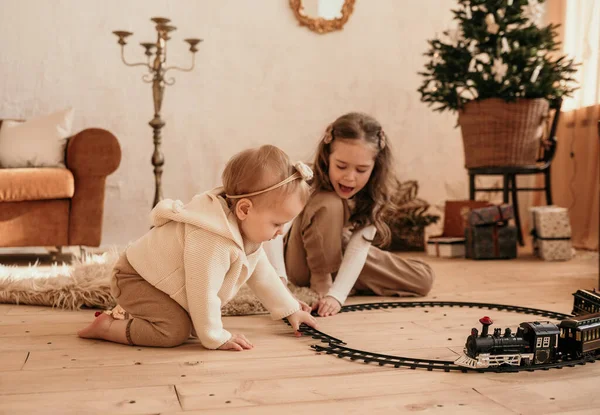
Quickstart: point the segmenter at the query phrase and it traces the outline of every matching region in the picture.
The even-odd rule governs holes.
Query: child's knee
[[[420,284],[418,294],[424,296],[428,294],[431,290],[433,286],[435,279],[435,273],[429,264],[424,262],[420,262],[420,267],[421,269],[419,273],[419,278]]]
[[[331,233],[340,233],[343,228],[345,219],[345,209],[343,200],[334,192],[319,192],[313,196],[307,205],[303,216],[302,227],[303,232],[310,227],[317,227],[326,234]]]
[[[163,333],[163,347],[175,347],[180,345],[187,341],[191,334],[192,326],[189,321],[182,321],[172,325],[168,330]]]
[[[155,331],[160,337],[159,342],[162,347],[174,347],[183,344],[190,336],[193,326],[189,315],[183,308],[177,307],[172,307],[174,308],[165,309],[160,323],[155,326]]]

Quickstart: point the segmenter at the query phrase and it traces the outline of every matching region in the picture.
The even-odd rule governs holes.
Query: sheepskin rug
[[[54,264],[50,266],[40,266],[36,264],[26,267],[0,265],[0,303],[39,305],[71,310],[86,308],[110,309],[116,305],[115,301],[110,292],[110,281],[112,268],[118,257],[118,252],[112,251],[101,255],[89,254],[79,259],[74,259],[71,264]],[[241,315],[264,314],[266,310],[247,286],[243,286],[234,299],[223,307],[222,314],[226,316]],[[310,304],[316,298],[316,294],[310,289],[296,287],[290,284],[289,288],[298,298]]]

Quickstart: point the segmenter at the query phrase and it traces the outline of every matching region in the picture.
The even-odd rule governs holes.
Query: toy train
[[[503,366],[518,366],[541,365],[593,356],[600,355],[600,294],[594,291],[578,290],[574,295],[574,309],[573,313],[578,315],[561,321],[557,324],[547,321],[522,322],[514,334],[508,327],[502,335],[501,329],[495,328],[493,334],[488,334],[489,326],[494,323],[488,316],[484,317],[479,320],[483,327],[480,334],[477,329],[473,328],[466,341],[463,355],[456,360],[454,364],[475,369]]]
[[[596,313],[600,312],[600,293],[595,290],[590,291],[588,290],[579,290],[573,294],[574,298],[574,304],[572,312],[573,315],[578,315],[585,314]]]

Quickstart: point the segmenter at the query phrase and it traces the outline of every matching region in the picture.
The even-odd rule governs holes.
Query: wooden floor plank
[[[221,415],[230,414],[279,414],[283,413],[291,415],[322,414],[379,414],[402,413],[409,412],[446,414],[450,413],[471,414],[501,414],[514,413],[503,406],[486,398],[472,389],[451,390],[423,393],[410,393],[379,396],[377,392],[373,392],[374,396],[366,397],[352,397],[341,400],[330,400],[319,402],[297,402],[272,405],[262,405],[239,408],[204,409],[179,412],[179,414],[217,414]]]
[[[501,400],[509,396],[495,394],[507,394],[514,390],[506,387],[508,381],[512,388],[524,391],[537,389],[552,377],[547,376],[547,372],[539,372],[523,377],[516,377],[511,374],[492,374],[484,375],[473,373],[468,374],[435,372],[427,372],[427,376],[418,376],[425,371],[396,370],[397,371],[357,373],[325,376],[299,377],[285,377],[274,379],[260,379],[241,381],[229,381],[197,384],[193,383],[178,384],[177,387],[182,405],[185,410],[216,408],[245,407],[291,403],[302,403],[322,401],[343,401],[354,398],[366,398],[374,394],[378,396],[408,394],[451,392],[457,389],[472,389],[506,407]],[[572,403],[572,409],[590,406],[585,402],[590,398],[590,388],[596,385],[590,381],[585,391],[571,397],[564,396],[561,403],[565,409]],[[566,372],[566,382],[582,382],[576,371]],[[522,413],[530,413],[522,410],[516,406],[510,408]],[[526,393],[522,393],[525,402]],[[583,402],[578,401],[583,398]]]
[[[28,335],[31,336],[41,336],[64,335],[73,335],[83,325],[76,323],[54,323],[50,324],[46,323],[39,323],[24,323],[12,325],[5,324],[0,324],[0,338],[5,337],[19,337]]]
[[[37,392],[55,392],[63,390],[83,390],[106,387],[114,388],[156,385],[157,381],[161,384],[175,384],[185,378],[185,382],[210,382],[216,379],[233,378],[245,380],[295,375],[300,376],[310,376],[320,372],[323,376],[331,374],[368,372],[383,369],[373,366],[348,364],[348,362],[333,358],[329,360],[324,355],[322,360],[314,356],[284,357],[269,359],[268,364],[262,359],[244,359],[241,352],[239,359],[224,361],[191,361],[177,364],[163,363],[146,365],[133,363],[127,366],[108,366],[85,368],[37,370],[5,371],[0,372],[0,394]]]
[[[37,316],[51,313],[51,314],[64,316],[71,315],[76,315],[81,313],[79,311],[63,310],[55,308],[47,307],[43,307],[31,305],[18,305],[10,308],[6,315],[11,316],[30,316],[34,315]]]
[[[175,386],[156,386],[152,387],[113,389],[97,389],[73,392],[35,393],[2,395],[0,402],[0,414],[35,414],[46,415],[50,413],[64,415],[95,414],[148,414],[181,410]]]
[[[51,324],[74,323],[82,327],[89,323],[94,317],[95,311],[86,310],[84,311],[63,311],[45,307],[36,307],[40,311],[39,313],[29,312],[21,314],[14,312],[8,312],[4,315],[0,315],[0,325],[36,324],[35,323]],[[14,306],[18,308],[22,306]]]
[[[0,371],[9,371],[20,370],[25,364],[29,357],[29,353],[26,351],[5,351],[0,353]]]
[[[597,407],[593,408],[580,410],[566,411],[560,413],[563,415],[597,415],[598,411]]]
[[[124,345],[116,345],[108,342],[92,343],[82,342],[82,347],[47,351],[37,350],[32,352],[24,370],[36,370],[70,368],[90,368],[104,366],[125,366],[133,364],[140,364],[144,365],[165,363],[182,364],[194,361],[244,361],[252,359],[266,359],[278,357],[307,356],[314,354],[308,344],[296,345],[300,340],[293,338],[278,338],[276,343],[271,335],[269,338],[261,339],[255,336],[252,340],[255,346],[253,350],[245,351],[241,354],[229,351],[216,351],[204,349],[198,342],[191,342],[176,348],[170,349],[142,347],[135,347]]]
[[[14,350],[26,350],[30,351],[45,350],[62,350],[76,348],[82,346],[82,340],[73,334],[67,335],[48,335],[38,336],[27,334],[28,335],[16,336],[8,336],[0,338],[0,353],[5,351]],[[105,343],[99,340],[87,340],[88,345],[103,343]]]
[[[514,384],[508,387],[504,385],[500,387],[488,387],[484,386],[477,389],[479,393],[519,413],[536,414],[566,413],[564,411],[574,411],[595,409],[596,413],[600,413],[600,396],[598,392],[598,382],[583,378],[577,379],[559,380],[544,382]]]
[[[375,390],[378,396],[394,395],[399,393],[398,384],[402,384],[401,390],[403,394],[410,393],[418,393],[427,388],[428,392],[461,388],[460,384],[451,380],[455,377],[442,373],[435,373],[431,376],[414,378],[414,374],[407,371],[388,371],[384,373],[380,372],[358,373],[326,376],[294,377],[274,379],[260,379],[256,380],[216,382],[208,384],[187,383],[177,385],[182,406],[184,410],[211,408],[243,407],[292,403],[301,403],[334,400],[344,400],[354,398],[372,396]],[[409,376],[413,376],[412,382],[406,382]]]

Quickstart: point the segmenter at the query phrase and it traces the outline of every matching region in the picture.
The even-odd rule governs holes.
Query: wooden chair
[[[555,153],[557,144],[557,140],[555,136],[560,114],[562,99],[551,102],[550,108],[555,110],[555,112],[547,139],[543,142],[543,154],[533,165],[513,166],[496,166],[472,168],[468,169],[469,179],[469,196],[470,200],[475,200],[477,192],[493,192],[502,191],[503,195],[503,203],[509,203],[509,194],[510,194],[514,210],[515,219],[515,223],[518,230],[518,237],[519,243],[522,247],[524,244],[519,214],[518,197],[518,192],[525,191],[541,191],[545,192],[546,202],[549,206],[553,203],[552,199],[551,182],[551,166]],[[516,180],[517,175],[533,175],[536,174],[544,174],[544,187],[518,187]],[[503,176],[503,186],[500,188],[496,187],[490,188],[476,188],[476,177],[480,175],[489,176]]]

